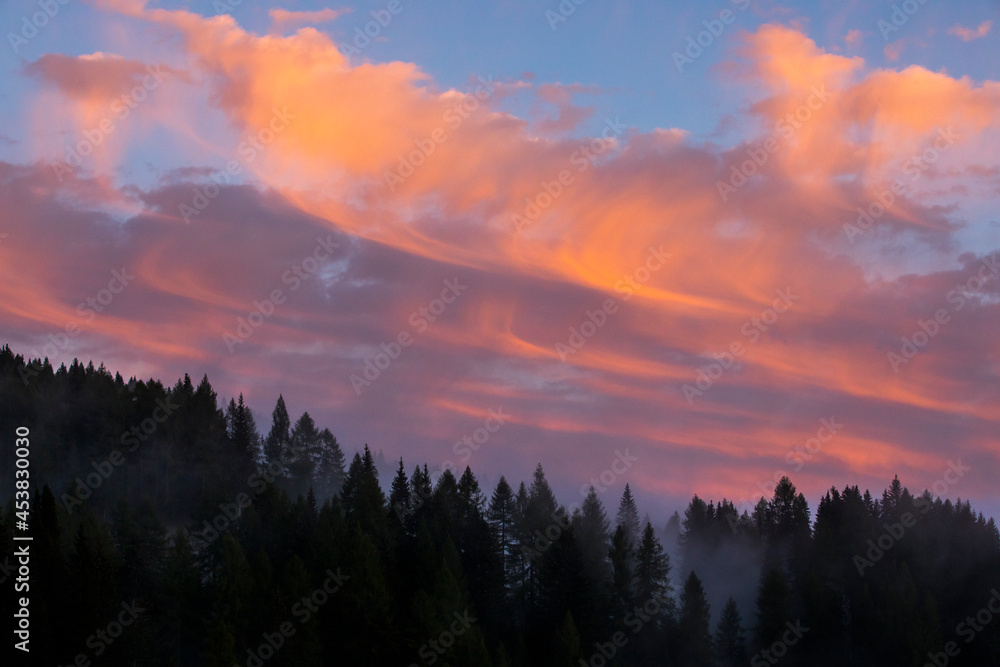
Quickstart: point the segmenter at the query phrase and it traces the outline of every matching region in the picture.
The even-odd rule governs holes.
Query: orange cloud
[[[999,421],[995,383],[975,365],[998,351],[989,324],[997,315],[995,280],[984,287],[920,355],[897,374],[885,360],[977,267],[951,256],[959,205],[949,195],[959,173],[986,167],[997,141],[998,83],[960,79],[922,68],[872,69],[862,59],[828,53],[799,30],[770,24],[748,36],[738,50],[747,63],[732,75],[758,92],[747,103],[753,133],[733,146],[699,145],[676,127],[643,133],[612,117],[591,136],[564,137],[587,113],[571,104],[574,88],[518,82],[472,81],[465,91],[442,89],[414,63],[349,64],[330,37],[307,27],[290,36],[252,34],[227,17],[204,18],[185,11],[146,10],[140,2],[104,2],[183,38],[180,53],[169,52],[236,137],[261,136],[278,111],[289,120],[248,168],[263,190],[231,185],[188,226],[177,213],[199,183],[185,177],[140,191],[102,186],[101,177],[73,182],[90,209],[106,212],[115,193],[135,209],[124,226],[93,222],[91,232],[111,248],[97,260],[39,272],[43,286],[0,307],[31,335],[43,335],[73,311],[72,274],[94,277],[122,258],[136,268],[138,289],[94,334],[116,336],[135,358],[146,352],[212,361],[234,386],[253,378],[300,377],[303,400],[321,398],[388,437],[440,433],[442,420],[503,400],[518,410],[515,429],[534,429],[504,446],[529,452],[544,440],[591,452],[621,438],[642,447],[651,461],[698,470],[681,480],[642,479],[650,489],[665,484],[672,491],[709,480],[716,454],[741,457],[731,483],[772,476],[791,445],[805,441],[819,417],[855,416],[821,469],[888,479],[901,459],[912,474],[934,473],[942,438],[996,470],[999,462],[983,446]],[[959,139],[918,173],[920,190],[894,204],[856,246],[842,230],[916,156],[925,156],[939,129],[954,126]],[[112,87],[83,59],[48,60],[33,72],[70,99],[101,99]],[[337,234],[351,251],[317,272],[293,294],[282,278],[324,231]],[[347,378],[403,332],[416,340],[365,394],[357,395]],[[288,289],[287,301],[230,356],[221,338],[276,288]],[[410,320],[455,276],[469,284],[468,292],[419,332]],[[225,154],[198,107],[164,123]],[[539,107],[556,106],[560,117],[518,117],[499,109],[505,95],[534,95]],[[878,273],[908,253],[930,256],[947,267],[915,275]],[[4,195],[28,212],[24,193],[55,188],[27,173],[9,177]],[[722,369],[703,394],[689,401],[683,390],[716,362]],[[751,174],[724,201],[718,187],[749,161]],[[109,78],[126,82],[136,69],[102,55]],[[595,332],[562,361],[556,344],[579,340],[587,320]],[[29,228],[7,213],[11,236],[0,248],[6,262],[15,237]],[[798,296],[790,310],[772,312],[778,289]],[[598,327],[594,313],[611,298],[617,307]],[[2,276],[10,281],[31,267],[13,260]],[[670,256],[653,271],[646,259],[660,248]],[[566,464],[585,476],[588,457],[578,456]],[[737,342],[744,352],[725,357]]]
[[[986,20],[980,24],[977,28],[973,29],[966,28],[958,24],[948,29],[947,33],[958,37],[965,42],[969,42],[984,37],[990,32],[992,25],[992,20]]]
[[[347,12],[349,10],[336,10],[328,8],[314,11],[291,11],[279,8],[269,9],[269,16],[272,21],[272,30],[276,30],[287,25],[317,24],[332,21]]]

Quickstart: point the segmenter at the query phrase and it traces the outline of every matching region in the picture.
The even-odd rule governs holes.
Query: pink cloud
[[[277,8],[269,10],[269,16],[272,21],[272,30],[277,30],[286,26],[305,25],[313,25],[332,21],[348,12],[350,10],[336,10],[328,8],[314,11],[293,11]]]
[[[984,471],[975,488],[985,494],[1000,467],[991,439],[1000,420],[995,377],[980,368],[992,355],[1000,280],[990,276],[956,310],[947,297],[979,272],[982,257],[954,256],[954,232],[964,224],[959,204],[929,195],[959,186],[950,170],[971,174],[995,154],[1000,87],[918,67],[874,69],[863,60],[828,53],[800,30],[770,24],[747,36],[739,49],[747,64],[733,75],[757,92],[746,102],[755,136],[731,147],[695,143],[677,128],[640,133],[626,126],[595,137],[563,137],[582,117],[566,87],[499,82],[446,91],[413,63],[350,65],[331,38],[308,28],[290,36],[249,34],[232,20],[128,5],[128,10],[183,40],[163,40],[213,105],[207,110],[242,134],[261,131],[279,108],[294,116],[251,166],[254,186],[226,186],[190,226],[177,213],[206,182],[196,169],[172,175],[157,187],[114,186],[107,173],[58,186],[43,169],[3,166],[0,284],[32,286],[0,288],[0,310],[29,350],[65,321],[113,266],[135,267],[136,284],[78,343],[112,351],[120,365],[157,364],[166,377],[205,367],[227,392],[266,385],[252,400],[265,410],[279,387],[301,405],[320,404],[352,437],[404,444],[418,460],[444,460],[455,422],[502,403],[515,416],[512,427],[481,460],[492,465],[550,455],[578,480],[592,476],[591,463],[616,442],[635,443],[651,473],[639,481],[649,489],[731,495],[782,468],[789,447],[810,437],[819,418],[851,416],[842,435],[809,472],[807,491],[821,492],[834,476],[885,482],[897,470],[919,483],[939,473],[942,441]],[[920,176],[921,190],[894,203],[855,244],[843,232],[885,187],[950,126],[959,136]],[[69,99],[99,97],[112,88],[84,60],[50,60],[35,73]],[[377,383],[357,394],[348,379],[401,331],[420,336]],[[326,233],[335,234],[344,250],[293,293],[282,277]],[[276,288],[290,289],[287,301],[231,355],[222,337]],[[953,318],[920,354],[895,371],[886,359],[942,306]],[[499,110],[504,94],[530,94],[561,113],[549,126]],[[468,285],[468,292],[419,333],[411,318],[454,278]],[[619,306],[587,343],[561,360],[558,347],[610,298]],[[737,341],[745,348],[703,394],[689,401],[683,390]],[[891,266],[904,251],[932,256],[943,268],[881,276],[868,265]],[[200,107],[173,121],[210,147],[214,141]],[[754,173],[725,201],[718,188],[750,159]],[[777,290],[795,293],[794,307],[769,322]],[[671,257],[651,272],[646,258],[661,245]],[[762,165],[751,158],[769,138],[776,142]],[[107,212],[126,202],[132,212],[122,224]],[[512,224],[513,213],[532,218],[519,232]],[[720,455],[739,462],[719,474]],[[407,173],[390,188],[385,175]]]
[[[982,22],[979,26],[974,29],[966,28],[958,24],[948,29],[947,33],[958,37],[965,42],[969,42],[984,37],[990,32],[992,25],[992,20],[987,20]]]

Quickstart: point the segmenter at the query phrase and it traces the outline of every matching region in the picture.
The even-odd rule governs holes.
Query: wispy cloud
[[[333,21],[351,10],[345,9],[336,10],[329,8],[313,11],[293,11],[278,8],[269,10],[269,16],[272,22],[271,29],[275,30],[286,27],[318,24]]]
[[[966,28],[958,24],[948,29],[947,33],[958,37],[965,42],[969,42],[986,36],[991,31],[992,23],[991,19],[982,22],[979,26],[974,29]]]

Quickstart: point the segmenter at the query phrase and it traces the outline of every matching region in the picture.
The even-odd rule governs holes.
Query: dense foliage
[[[45,361],[26,362],[6,348],[0,351],[0,432],[8,439],[18,425],[32,428],[32,658],[36,665],[443,665],[463,666],[690,665],[1000,665],[1000,613],[978,614],[991,603],[1000,611],[1000,536],[995,525],[964,503],[911,494],[896,479],[879,499],[854,487],[829,490],[812,517],[807,502],[786,477],[750,512],[741,513],[727,500],[706,503],[697,497],[662,531],[643,521],[627,484],[612,522],[595,490],[572,512],[558,503],[539,465],[530,482],[512,485],[502,478],[493,490],[484,492],[468,467],[460,476],[399,464],[393,479],[382,479],[368,445],[347,461],[336,438],[305,414],[293,422],[280,396],[266,428],[259,429],[241,397],[221,405],[206,377],[196,388],[187,376],[172,387],[132,380],[81,363],[54,369]],[[0,514],[0,555],[13,552],[14,507],[11,501]],[[13,500],[13,454],[9,446],[0,453],[0,492]],[[2,617],[12,618],[12,594],[0,596]],[[10,558],[0,574],[11,585]]]

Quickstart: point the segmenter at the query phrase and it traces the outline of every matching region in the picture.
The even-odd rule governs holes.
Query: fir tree
[[[691,572],[686,581],[682,592],[679,616],[679,630],[684,642],[684,651],[685,659],[683,663],[692,667],[712,667],[712,641],[709,628],[710,618],[710,611],[701,581],[695,573]]]
[[[264,443],[264,453],[266,461],[270,463],[276,463],[281,461],[281,456],[289,446],[291,441],[291,421],[283,397],[279,395],[275,408],[272,414],[272,425]]]
[[[729,597],[722,612],[717,629],[714,642],[715,654],[720,667],[740,667],[746,664],[749,659],[746,644],[745,632],[742,626],[742,619],[734,599]]]

